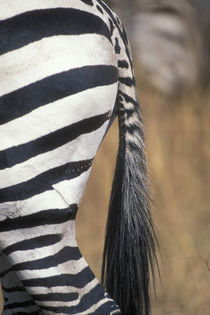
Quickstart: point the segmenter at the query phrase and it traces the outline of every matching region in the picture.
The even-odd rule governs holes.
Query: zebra
[[[0,0],[0,136],[0,276],[4,300],[3,315],[18,314],[150,314],[150,300],[149,295],[150,269],[153,277],[156,263],[156,237],[149,208],[150,201],[147,166],[144,150],[144,131],[142,115],[138,100],[130,47],[123,25],[117,15],[101,0]],[[108,214],[102,268],[102,284],[97,280],[77,246],[75,231],[75,220],[79,205],[98,149],[116,116],[119,123],[119,146]]]
[[[149,85],[159,93],[167,97],[179,97],[186,91],[197,86],[202,75],[203,62],[206,59],[202,47],[203,38],[198,25],[196,10],[191,0],[179,0],[175,1],[171,0],[138,0],[133,2],[133,14],[126,15],[124,21],[131,42],[136,51],[136,59],[141,69],[141,76],[144,84]],[[123,14],[129,7],[129,2],[124,0],[114,0],[113,4],[121,6],[122,18],[124,18]],[[199,6],[204,0],[194,0]],[[204,16],[200,15],[203,22]]]

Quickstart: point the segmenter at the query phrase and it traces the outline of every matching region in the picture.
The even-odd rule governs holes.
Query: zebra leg
[[[94,157],[108,127],[116,99],[118,84],[117,62],[111,41],[103,35],[96,35],[95,31],[87,35],[86,33],[79,36],[58,36],[44,37],[40,42],[35,42],[3,55],[5,89],[0,100],[1,109],[3,113],[0,118],[1,122],[0,165],[0,249],[8,260],[2,262],[3,268],[2,273],[5,301],[4,314],[32,313],[37,311],[44,314],[113,314],[120,311],[118,306],[107,294],[97,280],[78,249],[75,233],[75,219],[79,203],[89,176]],[[10,300],[5,292],[14,287],[22,287],[21,283],[28,293],[10,294]],[[8,65],[15,66],[22,70],[15,73],[7,71]],[[25,73],[24,65],[28,62],[30,66]],[[40,12],[35,11],[39,18],[44,18]],[[58,28],[62,21],[56,19]],[[74,27],[78,30],[81,20]],[[14,283],[10,284],[9,279],[13,279]],[[34,54],[37,59],[33,64]],[[8,267],[8,261],[12,268]]]
[[[78,249],[75,233],[75,221],[77,209],[87,181],[95,155],[107,129],[115,103],[118,90],[118,75],[117,60],[110,33],[110,22],[97,8],[97,2],[88,1],[65,1],[65,7],[58,7],[58,1],[37,1],[28,0],[7,8],[5,2],[0,1],[1,21],[0,32],[4,38],[1,45],[0,58],[1,67],[0,122],[0,249],[8,260],[1,265],[10,267],[2,270],[4,291],[22,284],[30,296],[13,295],[14,299],[5,302],[4,312],[9,315],[26,312],[30,314],[37,309],[28,312],[28,306],[23,304],[28,300],[40,309],[40,313],[49,314],[113,314],[120,311],[118,306],[103,290]],[[9,282],[10,276],[14,282],[14,286]]]
[[[0,222],[2,251],[6,255],[1,255],[1,265],[4,269],[1,273],[2,283],[4,292],[5,302],[4,310],[3,314],[14,314],[23,313],[36,314],[36,312],[47,314],[111,314],[119,309],[112,299],[110,299],[98,282],[79,250],[75,238],[75,218],[77,210],[77,205],[75,204],[68,206],[62,196],[57,190],[53,190],[50,197],[52,201],[39,199],[40,208],[43,203],[48,204],[60,205],[60,207],[46,210],[42,210],[30,200],[26,200],[22,202],[22,217],[10,218]],[[15,238],[11,238],[11,234],[12,230],[16,231]],[[27,206],[30,206],[30,215]],[[35,207],[36,211],[32,211]],[[25,293],[24,286],[27,291]]]

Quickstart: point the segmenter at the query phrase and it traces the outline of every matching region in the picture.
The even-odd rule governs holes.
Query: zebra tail
[[[155,233],[151,216],[149,209],[150,198],[148,181],[147,166],[145,156],[143,123],[141,111],[136,92],[134,75],[132,74],[132,85],[131,78],[119,78],[118,107],[119,139],[119,146],[116,166],[112,188],[107,221],[104,249],[102,268],[102,283],[109,294],[116,302],[119,306],[123,315],[146,315],[150,314],[150,275],[152,275],[154,285],[155,283],[154,269],[157,264],[156,251],[157,238]]]

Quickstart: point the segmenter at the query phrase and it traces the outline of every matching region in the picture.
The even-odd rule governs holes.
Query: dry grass
[[[176,102],[171,102],[155,99],[147,94],[143,96],[145,118],[147,126],[148,154],[151,167],[152,180],[154,192],[154,203],[153,212],[159,236],[162,258],[160,263],[163,286],[158,288],[157,297],[153,304],[154,314],[205,315],[209,314],[210,304],[210,272],[205,261],[210,261],[209,241],[210,221],[209,209],[210,205],[210,171],[209,167],[210,157],[210,95],[195,92]]]
[[[210,160],[210,94],[197,92],[189,94],[176,101],[165,100],[153,92],[143,88],[140,92],[146,126],[147,146],[153,192],[153,204],[152,211],[159,237],[161,252],[160,266],[162,283],[157,289],[157,297],[152,300],[153,315],[208,315],[210,307],[210,272],[206,263],[210,260],[209,240],[210,232],[210,170],[209,166]],[[77,222],[78,240],[81,249],[90,265],[99,278],[100,271],[106,212],[111,184],[114,162],[118,143],[116,123],[105,140],[99,151],[95,162],[94,169],[82,202]]]
[[[208,315],[210,307],[210,272],[205,261],[210,261],[209,238],[210,224],[210,166],[210,94],[195,92],[175,102],[165,100],[143,87],[140,92],[146,126],[147,146],[153,192],[153,206],[152,211],[159,237],[161,252],[160,269],[163,283],[157,287],[157,297],[152,300],[153,315]],[[115,123],[105,139],[98,153],[79,212],[77,222],[77,235],[81,250],[91,267],[99,278],[100,272],[106,214],[118,143],[117,127]]]

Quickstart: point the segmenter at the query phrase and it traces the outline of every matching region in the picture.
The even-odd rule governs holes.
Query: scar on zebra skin
[[[150,211],[150,201],[149,184],[145,152],[144,125],[136,90],[135,79],[130,48],[124,27],[116,14],[101,0],[9,0],[0,2],[0,74],[1,78],[0,99],[0,277],[4,299],[3,315],[31,314],[110,315],[114,314],[133,315],[150,315],[150,283],[153,278],[156,264],[156,246],[157,240]],[[75,229],[75,219],[96,154],[109,128],[117,116],[119,127],[119,146],[109,207],[102,265],[102,285],[98,281],[78,248]]]
[[[20,216],[21,210],[18,206],[18,202],[13,206],[12,207],[10,206],[6,207],[6,206],[3,208],[1,208],[0,219],[0,221],[3,221],[7,219],[10,219]]]

